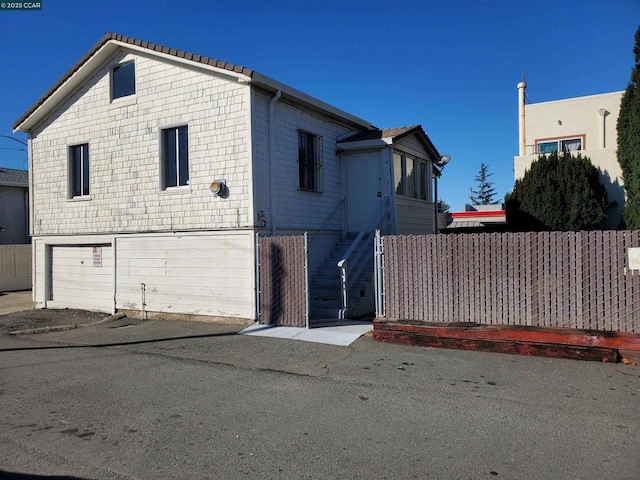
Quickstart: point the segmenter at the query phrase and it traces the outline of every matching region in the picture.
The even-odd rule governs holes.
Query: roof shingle
[[[0,167],[0,185],[15,185],[28,187],[28,171],[24,170],[13,169],[2,167]]]

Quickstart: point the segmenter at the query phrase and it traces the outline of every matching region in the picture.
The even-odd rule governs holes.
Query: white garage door
[[[113,257],[111,245],[90,246],[52,246],[51,257],[51,301],[47,304],[53,308],[75,308],[108,312],[113,312]]]

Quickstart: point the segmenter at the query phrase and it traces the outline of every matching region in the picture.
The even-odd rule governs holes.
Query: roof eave
[[[27,188],[29,187],[28,183],[5,182],[0,181],[0,186],[3,187],[12,187]]]
[[[322,112],[329,116],[360,129],[373,129],[377,128],[369,122],[304,93],[296,89],[255,71],[254,70],[250,83],[271,91],[281,91],[283,96],[291,99],[314,109]]]
[[[367,149],[371,149],[382,148],[387,147],[393,143],[389,139],[385,139],[380,138],[376,139],[364,140],[349,142],[338,142],[338,150],[341,151],[348,150]]]

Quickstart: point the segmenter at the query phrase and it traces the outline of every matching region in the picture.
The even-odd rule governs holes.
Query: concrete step
[[[318,288],[335,288],[340,289],[340,280],[338,276],[316,276],[312,279],[310,287],[311,289]]]
[[[309,323],[313,323],[313,320],[332,319],[339,319],[339,315],[340,309],[339,307],[328,307],[324,308],[316,307],[311,309],[310,314],[311,322]]]

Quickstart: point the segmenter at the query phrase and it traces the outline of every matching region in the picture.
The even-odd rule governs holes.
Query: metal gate
[[[267,325],[293,326],[309,328],[309,303],[308,245],[307,235],[262,237],[257,232],[256,239],[257,309],[259,323]]]

